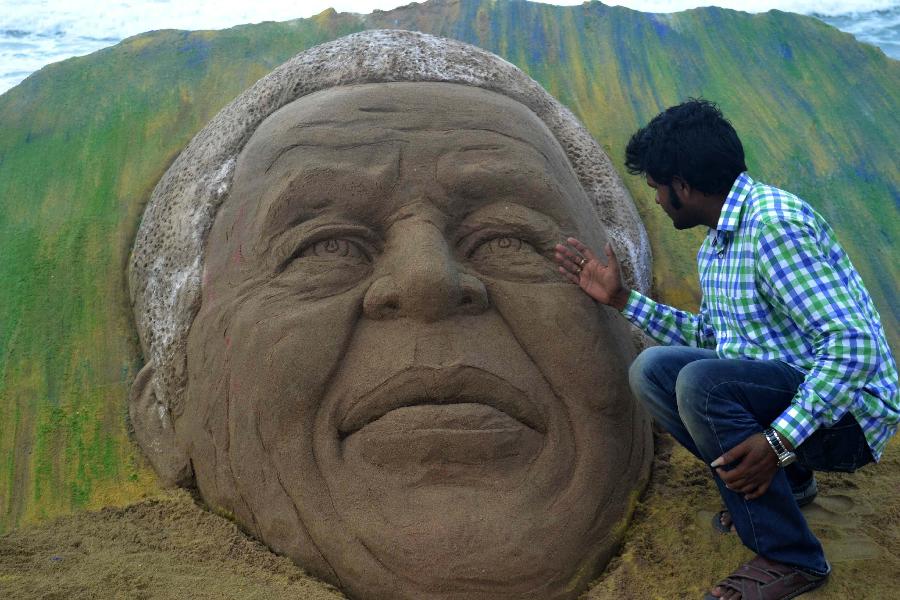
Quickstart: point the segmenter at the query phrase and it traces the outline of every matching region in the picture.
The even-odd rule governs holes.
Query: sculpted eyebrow
[[[444,177],[441,184],[447,189],[464,196],[482,196],[486,184],[505,196],[522,198],[524,196],[543,197],[549,194],[561,195],[562,193],[557,182],[543,178],[536,178],[533,170],[529,169],[526,165],[512,163],[504,165],[503,171],[486,168],[483,172],[468,173],[466,177]],[[469,147],[468,151],[474,152],[482,149]]]
[[[397,108],[389,106],[372,106],[370,107],[359,107],[357,111],[364,113],[389,114],[403,112],[407,109]]]
[[[273,233],[290,230],[301,224],[317,217],[321,212],[322,206],[308,207],[297,207],[285,200],[291,195],[289,191],[279,195],[266,212],[263,223],[263,231]]]
[[[285,154],[299,148],[327,149],[332,150],[345,150],[366,147],[383,145],[387,143],[403,143],[407,140],[397,139],[384,139],[380,140],[364,142],[340,143],[314,142],[297,143],[289,145],[283,148],[274,156],[265,170],[265,174],[269,172]]]
[[[502,150],[504,148],[502,146],[494,144],[477,144],[465,146],[459,149],[459,152],[480,151]]]
[[[369,197],[374,189],[385,184],[359,172],[354,166],[336,162],[326,167],[320,165],[312,166],[308,165],[292,173],[290,179],[283,188],[273,192],[273,196],[262,218],[263,231],[279,231],[291,229],[322,214],[341,200],[341,195],[349,189],[354,191],[359,197]],[[318,185],[318,180],[325,181],[327,185]]]
[[[464,131],[470,131],[488,134],[501,137],[514,142],[541,156],[548,164],[552,164],[552,159],[544,150],[530,140],[503,132],[488,128],[468,128]],[[500,144],[493,144],[489,142],[482,142],[465,145],[457,149],[459,153],[463,153],[475,151],[482,151],[505,150],[504,146]]]
[[[543,237],[556,238],[560,225],[554,218],[544,213],[522,205],[513,205],[506,203],[497,203],[478,209],[464,218],[456,233],[456,239],[457,243],[474,232],[486,228],[496,227],[530,231]]]

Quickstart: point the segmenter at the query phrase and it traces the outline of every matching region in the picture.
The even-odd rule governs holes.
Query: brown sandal
[[[740,567],[736,571],[716,585],[721,588],[741,593],[741,600],[787,600],[817,588],[826,583],[830,572],[823,575],[814,575],[790,566],[771,561],[761,556],[757,556]],[[704,600],[720,600],[709,591],[704,597]]]

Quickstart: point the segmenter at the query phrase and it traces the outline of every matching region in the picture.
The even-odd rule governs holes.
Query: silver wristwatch
[[[772,449],[776,453],[779,467],[785,467],[796,461],[797,457],[795,453],[786,449],[774,429],[772,427],[765,429],[763,433]]]

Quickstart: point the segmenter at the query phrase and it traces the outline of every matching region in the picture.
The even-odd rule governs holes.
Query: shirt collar
[[[716,230],[733,232],[737,227],[743,203],[752,186],[754,185],[754,181],[744,172],[737,177],[731,189],[724,202],[720,215]]]

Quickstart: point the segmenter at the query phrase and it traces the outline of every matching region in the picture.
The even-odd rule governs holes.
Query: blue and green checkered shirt
[[[711,228],[699,251],[698,262],[702,299],[698,314],[677,310],[633,291],[622,314],[662,344],[714,348],[721,358],[782,360],[807,374],[791,404],[771,425],[797,447],[818,428],[833,425],[849,410],[862,428],[875,459],[879,459],[889,438],[895,433],[900,417],[897,369],[873,303],[858,274],[827,223],[806,202],[785,191],[754,181],[744,172],[736,180],[725,201],[716,229]]]

